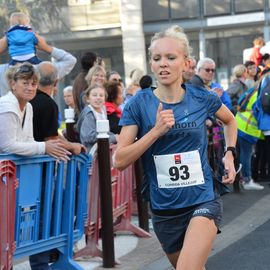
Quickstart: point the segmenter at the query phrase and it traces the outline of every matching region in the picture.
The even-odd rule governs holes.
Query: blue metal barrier
[[[74,269],[83,270],[73,259],[73,244],[81,238],[84,232],[84,226],[87,216],[87,198],[88,174],[91,158],[84,154],[77,156],[72,156],[70,160],[66,163],[62,162],[57,163],[51,156],[38,156],[26,157],[15,155],[8,155],[0,154],[0,160],[11,160],[16,164],[17,174],[19,185],[16,196],[16,213],[15,232],[16,250],[14,256],[14,260],[31,255],[56,248],[59,252],[59,258],[51,267],[54,269],[59,269],[72,270]]]

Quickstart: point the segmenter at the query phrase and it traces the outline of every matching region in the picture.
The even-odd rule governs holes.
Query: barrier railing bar
[[[84,194],[84,196],[79,196],[76,198],[77,208],[76,213],[80,213],[78,214],[82,216],[77,216],[76,219],[75,227],[83,234],[84,229],[84,225],[86,221],[87,213],[87,203],[88,193],[84,191],[88,190],[87,189],[87,182],[82,180],[87,179],[88,179],[88,172],[90,164],[80,164],[80,168],[77,168],[77,173],[79,169],[79,175],[78,184],[77,188],[78,190],[77,194]]]
[[[53,196],[52,198],[53,191],[54,171],[54,162],[47,162],[49,163],[45,163],[42,171],[44,174],[44,170],[46,174],[45,178],[46,179],[42,178],[42,183],[41,188],[42,190],[44,185],[45,187],[45,195],[43,199],[44,203],[42,204],[43,210],[43,220],[40,222],[44,223],[42,225],[42,239],[46,239],[50,237],[50,229],[52,213],[52,202]]]
[[[0,269],[6,270],[10,270],[12,267],[12,259],[16,244],[14,240],[14,234],[15,224],[14,220],[15,214],[15,191],[18,186],[18,182],[16,178],[16,168],[14,163],[8,160],[2,160],[0,163],[0,192],[1,196],[0,201],[0,213],[1,217],[0,224]]]
[[[70,160],[72,161],[68,163],[67,177],[66,180],[65,201],[68,205],[64,205],[64,209],[66,210],[63,217],[64,219],[62,230],[62,231],[67,233],[68,237],[69,245],[67,245],[71,247],[71,251],[69,248],[68,254],[72,257],[73,253],[72,249],[73,245],[73,233],[74,223],[75,203],[75,192],[76,182],[71,180],[76,178],[76,166],[74,160]]]
[[[54,236],[59,235],[61,230],[62,210],[62,205],[61,203],[63,199],[63,192],[64,172],[64,163],[60,163],[58,166],[57,171],[57,178],[55,190],[55,196],[54,215],[53,220],[54,224],[53,229],[53,234]]]

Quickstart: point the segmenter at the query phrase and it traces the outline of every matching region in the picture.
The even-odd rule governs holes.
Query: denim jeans
[[[244,181],[248,182],[251,178],[252,174],[251,169],[251,161],[253,144],[243,138],[239,136],[238,137],[238,143],[240,151],[240,162],[242,165],[242,170],[241,170]]]

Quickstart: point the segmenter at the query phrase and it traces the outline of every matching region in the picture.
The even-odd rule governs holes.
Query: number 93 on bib
[[[197,185],[204,184],[204,179],[199,151],[195,149],[195,151],[164,155],[155,155],[153,156],[155,164],[157,176],[158,186],[160,188],[179,188],[193,186]]]

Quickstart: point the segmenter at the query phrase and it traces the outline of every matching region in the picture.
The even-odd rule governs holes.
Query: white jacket
[[[8,92],[9,93],[0,98],[0,153],[8,153],[22,155],[27,156],[34,155],[45,154],[45,142],[36,142],[33,137],[33,114],[32,105],[29,103],[26,104],[24,123],[22,128],[23,118],[23,113],[21,112],[17,98],[14,96],[12,92]]]

